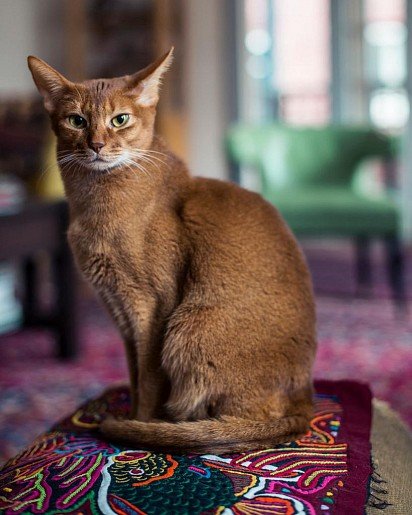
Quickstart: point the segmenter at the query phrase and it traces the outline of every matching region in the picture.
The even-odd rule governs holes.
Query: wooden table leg
[[[66,235],[68,224],[68,214],[66,209],[61,211],[62,238],[59,252],[54,257],[54,268],[56,288],[56,328],[58,340],[58,356],[63,359],[68,359],[76,357],[79,348],[78,341],[79,326],[77,308],[77,294],[78,280],[71,253],[67,242]]]
[[[400,312],[405,311],[407,306],[407,302],[405,286],[404,261],[401,242],[399,237],[395,235],[390,235],[385,238],[386,252],[387,269],[390,285],[392,289],[392,294],[395,305]]]
[[[356,253],[357,291],[358,295],[362,296],[370,293],[370,290],[372,282],[372,277],[370,253],[370,239],[366,236],[359,236],[355,239]]]
[[[55,257],[55,262],[54,260],[56,284],[56,326],[58,354],[58,358],[73,358],[77,355],[78,349],[78,324],[76,310],[76,286],[77,280],[71,257],[69,253],[63,253]]]
[[[38,283],[36,263],[35,258],[31,256],[25,259],[23,265],[23,279],[24,285],[23,306],[23,316],[24,324],[26,327],[34,324],[38,309],[37,302],[38,298],[37,291]]]

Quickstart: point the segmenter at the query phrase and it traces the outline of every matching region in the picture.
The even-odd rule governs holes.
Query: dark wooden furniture
[[[68,222],[68,209],[65,201],[52,202],[38,201],[31,201],[24,204],[12,214],[0,214],[0,261],[12,262],[22,266],[25,287],[23,304],[24,326],[42,326],[51,328],[56,334],[57,340],[57,351],[59,358],[71,358],[75,356],[78,349],[78,328],[76,312],[76,275],[66,237]],[[38,255],[47,253],[52,267],[52,277],[55,291],[54,304],[46,315],[40,312],[39,302]]]

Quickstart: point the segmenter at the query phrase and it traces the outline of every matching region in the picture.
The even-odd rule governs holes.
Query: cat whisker
[[[135,153],[131,155],[136,159],[146,163],[152,165],[158,169],[159,169],[160,165],[167,167],[167,163],[159,158],[158,158],[154,156],[148,156],[143,154]]]
[[[122,161],[122,166],[123,166],[128,170],[132,171],[133,173],[133,171],[130,164],[128,162],[124,161],[123,163]]]
[[[159,164],[142,157],[138,157],[133,160],[135,163],[139,163],[139,161],[141,165],[146,164],[154,166],[155,168],[159,170]]]
[[[86,151],[81,149],[72,149],[68,150],[60,150],[56,151],[56,155],[85,155],[86,153]]]
[[[131,160],[130,160],[126,163],[129,169],[135,176],[137,175],[136,170],[136,168],[145,175],[150,177],[150,175],[148,171],[143,167],[137,163]]]
[[[69,162],[75,159],[72,155],[67,155],[69,156],[58,157],[57,160],[58,164],[64,164]]]
[[[144,163],[143,163],[138,160],[134,159],[130,159],[130,162],[139,169],[143,171],[146,175],[150,175],[150,170],[147,169],[144,165]]]
[[[126,168],[131,172],[133,176],[133,180],[137,180],[137,174],[135,170],[131,164],[127,163],[125,163]]]
[[[137,171],[144,174],[148,177],[152,176],[145,165],[149,165],[159,170],[161,165],[167,166],[166,162],[156,156],[150,155],[146,153],[133,150],[126,153],[122,152],[118,152],[112,153],[109,157],[115,160],[119,158],[119,163],[114,166],[108,162],[108,167],[103,167],[95,168],[90,161],[87,152],[80,150],[73,151],[59,151],[57,157],[58,166],[64,167],[65,173],[71,173],[75,170],[75,165],[88,167],[94,172],[96,176],[103,173],[108,174],[112,169],[120,166],[124,166],[130,171],[137,175]]]
[[[64,172],[67,174],[73,174],[73,172],[77,172],[80,168],[80,166],[77,160],[73,159],[68,165]]]
[[[167,163],[163,160],[155,156],[150,156],[143,154],[140,155],[136,157],[139,159],[141,159],[148,162],[153,164],[158,163],[162,164],[163,166],[167,166]]]
[[[167,154],[163,152],[158,151],[151,149],[133,149],[133,151],[136,151],[142,153],[150,153],[162,155],[166,157],[167,157]]]
[[[125,163],[128,167],[134,174],[135,175],[137,175],[135,171],[136,168],[143,173],[148,177],[152,177],[151,176],[148,170],[147,170],[140,164],[130,159],[126,159],[128,160],[125,160]]]
[[[149,173],[143,165],[142,167],[142,163],[138,163],[135,159],[131,158],[130,154],[128,152],[125,156],[125,152],[117,152],[119,153],[114,153],[109,157],[116,158],[120,158],[120,160],[117,166],[119,167],[121,166],[125,166],[129,169],[132,169],[133,166],[139,169],[139,170],[147,175],[149,175]],[[156,163],[150,163],[152,164],[156,166]]]
[[[163,164],[166,164],[165,160],[161,159],[156,155],[152,155],[152,152],[149,150],[141,150],[143,151],[133,149],[132,150],[128,150],[129,154],[130,154],[136,157],[144,157],[152,159],[159,161]],[[159,152],[153,151],[153,153],[159,154],[165,157],[167,157],[167,155]]]
[[[65,158],[58,159],[58,163],[60,167],[64,166],[65,167],[73,162],[78,162],[78,159],[73,157],[74,156],[68,156]]]
[[[83,160],[76,155],[72,155],[70,156],[66,156],[57,161],[60,163],[58,164],[64,167],[64,172],[66,175],[70,175],[72,176],[80,170],[83,165],[82,162]]]
[[[84,151],[80,150],[76,150],[74,151],[58,151],[57,154],[57,160],[59,164],[63,164],[71,159],[81,159],[85,157],[86,157],[86,153]]]
[[[36,180],[36,189],[38,189],[46,174],[54,165],[55,167],[55,163],[52,163],[50,164],[42,170],[40,174]]]

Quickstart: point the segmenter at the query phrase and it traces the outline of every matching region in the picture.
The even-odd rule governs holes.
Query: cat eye
[[[118,115],[111,120],[112,125],[117,128],[124,126],[128,121],[130,117],[130,115],[126,114],[122,114]]]
[[[82,129],[86,127],[87,126],[87,122],[82,116],[78,115],[70,115],[68,118],[70,125],[77,129]]]

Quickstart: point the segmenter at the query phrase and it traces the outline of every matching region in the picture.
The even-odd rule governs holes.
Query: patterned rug
[[[98,399],[87,403],[33,443],[31,447],[9,462],[0,474],[0,508],[5,515],[26,513],[149,514],[177,513],[181,514],[258,515],[267,513],[298,514],[332,513],[337,514],[363,514],[367,498],[368,482],[371,473],[369,436],[371,419],[371,395],[367,387],[355,382],[322,382],[316,384],[315,413],[309,431],[302,439],[267,450],[226,455],[171,455],[113,445],[101,439],[95,427],[109,412],[117,416],[127,416],[129,405],[128,389],[124,388],[111,389]]]

